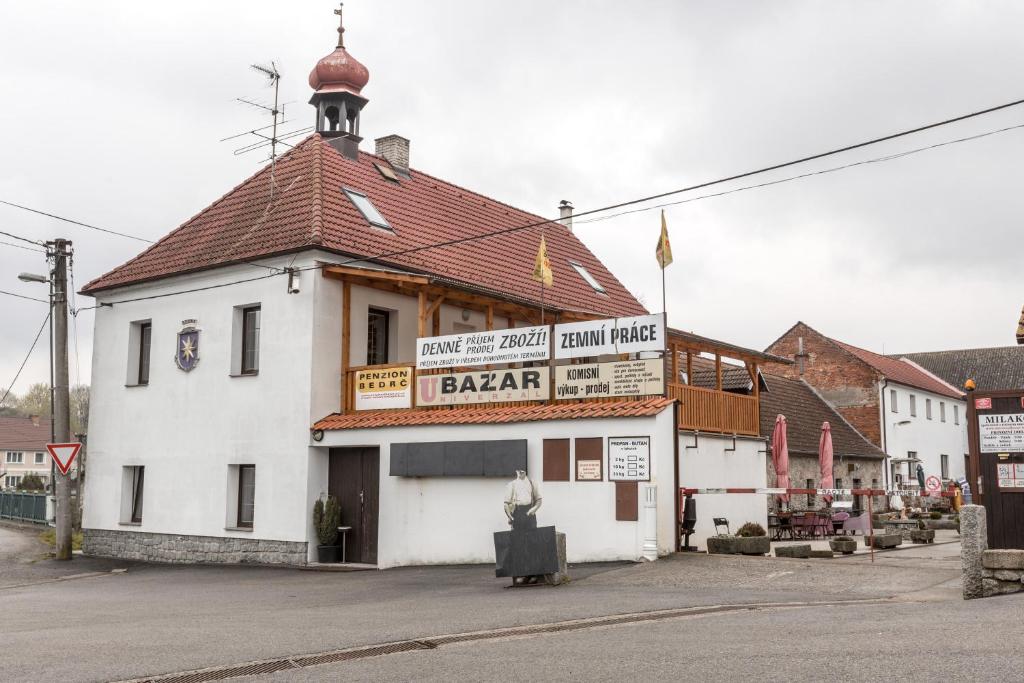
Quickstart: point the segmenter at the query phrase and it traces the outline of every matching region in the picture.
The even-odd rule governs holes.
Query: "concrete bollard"
[[[963,596],[965,600],[983,597],[983,555],[987,547],[987,526],[984,506],[976,505],[965,505],[960,508],[960,527]]]

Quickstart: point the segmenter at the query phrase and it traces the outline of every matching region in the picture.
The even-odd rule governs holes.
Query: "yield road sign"
[[[81,447],[81,443],[54,443],[52,444],[47,444],[46,447],[58,469],[62,475],[67,475],[71,467],[74,460],[79,452]]]

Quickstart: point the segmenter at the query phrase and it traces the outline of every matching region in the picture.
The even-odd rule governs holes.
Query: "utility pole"
[[[54,364],[53,403],[54,437],[57,443],[68,443],[70,439],[70,408],[68,346],[68,299],[67,262],[72,242],[57,238],[52,244],[54,258],[52,311],[53,323]],[[72,560],[72,518],[69,476],[55,471],[54,476],[56,503],[56,560]]]

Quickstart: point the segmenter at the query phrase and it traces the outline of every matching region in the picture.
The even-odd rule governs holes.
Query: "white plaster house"
[[[85,487],[84,552],[165,561],[305,563],[317,557],[310,511],[315,501],[331,494],[341,501],[346,560],[384,567],[425,563],[494,562],[493,533],[507,528],[501,501],[513,470],[525,467],[544,495],[538,521],[567,533],[569,561],[657,558],[678,548],[678,486],[716,486],[735,474],[734,485],[765,485],[764,440],[758,437],[757,398],[722,392],[720,372],[714,389],[678,381],[697,353],[738,358],[755,377],[758,363],[783,359],[674,330],[666,331],[668,383],[659,394],[567,400],[482,390],[472,405],[423,405],[418,388],[454,371],[415,368],[418,338],[644,315],[648,312],[572,232],[570,208],[552,223],[409,167],[409,140],[393,135],[377,139],[376,155],[359,151],[359,132],[368,73],[339,42],[337,49],[318,63],[310,76],[317,131],[277,160],[274,180],[265,168],[127,263],[87,284],[82,293],[96,298],[96,312],[90,426],[90,473]],[[649,481],[612,481],[609,450],[615,437],[639,439],[649,448]],[[369,375],[401,377],[396,403],[367,410]],[[542,233],[546,241],[554,282],[542,298],[531,273]],[[516,375],[558,369],[554,361],[520,363],[494,371]],[[766,524],[764,504],[738,510],[734,517]],[[644,353],[599,354],[590,360],[646,359]],[[710,508],[700,521],[698,539],[710,531]],[[528,225],[535,226],[490,238],[486,232]]]
[[[0,489],[15,489],[26,475],[34,474],[40,477],[45,484],[50,479],[51,460],[46,448],[50,433],[49,421],[34,417],[0,417]]]

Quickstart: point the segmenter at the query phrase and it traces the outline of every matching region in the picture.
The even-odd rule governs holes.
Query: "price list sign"
[[[650,481],[650,436],[640,437],[608,437],[608,445],[609,481]]]

